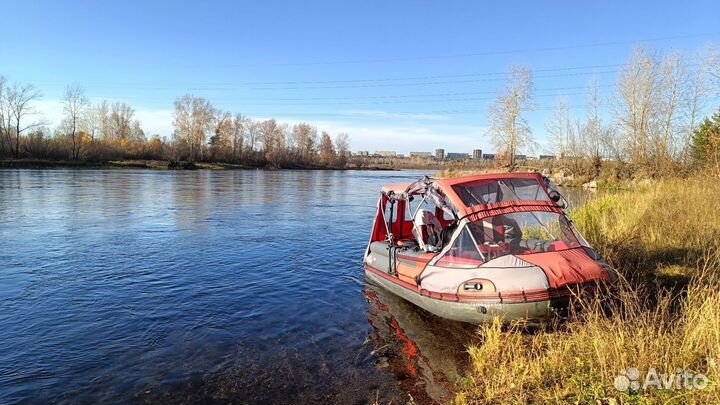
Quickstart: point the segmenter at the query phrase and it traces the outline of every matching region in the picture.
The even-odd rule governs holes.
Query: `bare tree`
[[[111,126],[110,109],[109,105],[107,101],[104,100],[96,105],[96,110],[97,120],[99,121],[100,131],[102,135],[102,139],[106,141],[111,139]]]
[[[508,154],[510,170],[514,170],[516,165],[516,154],[520,148],[534,145],[532,137],[532,131],[524,115],[534,108],[533,98],[534,84],[532,72],[529,67],[519,67],[513,65],[508,75],[506,87],[497,97],[496,101],[489,108],[489,128],[488,132],[497,150]]]
[[[571,121],[569,101],[564,97],[557,99],[551,120],[546,123],[546,129],[551,138],[553,152],[555,153],[558,158],[562,158],[567,157],[568,153],[569,140],[569,132],[571,129]]]
[[[260,128],[260,124],[256,121],[249,119],[248,120],[245,127],[246,133],[246,138],[247,148],[250,153],[253,162],[258,161],[258,151],[257,146],[260,136],[261,129]]]
[[[659,97],[658,88],[659,64],[654,54],[638,47],[634,52],[629,61],[621,70],[618,82],[619,95],[616,104],[616,117],[620,128],[627,140],[627,146],[628,154],[632,162],[642,166],[648,164],[651,156],[651,150],[650,145],[652,134],[653,121],[656,116],[657,101]]]
[[[217,110],[215,113],[213,134],[210,138],[209,143],[211,145],[213,157],[218,157],[223,158],[231,144],[234,130],[233,126],[234,124],[232,112]]]
[[[186,143],[189,147],[189,156],[191,160],[199,159],[203,159],[203,152],[207,134],[212,130],[215,117],[214,109],[208,100],[201,97],[195,97],[189,93],[175,100],[175,118],[174,122],[175,136],[181,141]]]
[[[682,91],[681,103],[680,110],[684,121],[680,132],[682,136],[680,147],[681,151],[680,157],[682,162],[686,164],[690,164],[691,154],[691,148],[690,147],[693,135],[698,127],[708,100],[712,93],[712,78],[710,74],[713,63],[720,63],[720,59],[713,61],[712,47],[705,54],[700,56],[702,60],[701,64],[696,68],[688,72]]]
[[[666,172],[670,170],[670,165],[675,159],[677,150],[676,145],[684,142],[678,138],[678,131],[680,115],[679,110],[683,95],[683,87],[687,82],[687,67],[684,61],[684,56],[678,52],[664,56],[661,68],[661,74],[659,78],[659,98],[657,102],[657,128],[652,135],[653,145],[652,157],[656,172]]]
[[[10,124],[9,121],[9,114],[6,107],[5,88],[6,79],[4,76],[0,76],[0,157],[5,151],[6,137],[6,133],[9,129]]]
[[[340,133],[336,136],[335,143],[335,149],[337,156],[337,165],[342,168],[346,166],[350,153],[349,135],[346,133]]]
[[[244,136],[248,121],[247,117],[243,116],[243,115],[239,113],[235,115],[232,124],[231,142],[232,144],[232,160],[237,163],[238,157],[242,159],[243,154],[244,140]]]
[[[71,156],[72,160],[77,160],[81,151],[82,140],[80,136],[78,136],[78,127],[81,119],[89,103],[88,99],[85,97],[84,90],[80,87],[76,85],[74,86],[67,86],[63,103],[64,111],[66,115],[66,120],[68,121],[72,148]]]
[[[111,105],[109,115],[108,128],[109,140],[117,142],[124,142],[132,139],[132,127],[134,114],[134,110],[130,105],[123,102],[116,102]]]
[[[20,142],[22,134],[28,130],[39,127],[43,125],[43,121],[35,121],[28,124],[24,124],[25,120],[28,116],[36,114],[36,110],[32,107],[31,103],[41,97],[41,94],[32,84],[22,85],[15,83],[5,91],[4,107],[7,123],[6,127],[4,131],[9,145],[13,155],[16,158],[20,157]]]
[[[708,48],[707,53],[707,62],[705,66],[705,69],[707,73],[713,80],[715,84],[715,88],[716,92],[720,95],[720,50],[717,46],[713,45]]]
[[[599,82],[596,76],[592,82],[587,98],[588,111],[583,137],[584,149],[588,151],[588,155],[592,164],[595,178],[599,177],[602,164],[603,148],[605,144],[604,135],[607,134],[603,127],[600,114],[601,101],[599,91]]]

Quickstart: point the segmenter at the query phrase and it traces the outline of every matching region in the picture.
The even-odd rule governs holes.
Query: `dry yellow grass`
[[[720,217],[720,189],[710,179],[665,181],[645,189],[602,198],[573,212],[574,219],[590,241],[624,277],[613,294],[615,299],[603,302],[595,299],[580,301],[582,309],[572,320],[550,329],[530,333],[518,325],[507,326],[497,322],[479,328],[484,343],[468,349],[475,369],[461,382],[460,391],[454,400],[455,404],[589,404],[720,403]],[[641,385],[650,368],[674,376],[678,368],[688,372],[707,376],[710,385],[703,389],[644,389],[620,391],[614,387],[615,377],[633,367],[639,368]]]

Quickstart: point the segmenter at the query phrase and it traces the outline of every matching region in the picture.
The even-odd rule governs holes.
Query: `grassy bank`
[[[552,404],[556,403],[581,404],[687,404],[720,403],[720,227],[720,190],[710,178],[666,181],[628,193],[604,197],[574,211],[572,216],[587,238],[624,277],[614,299],[602,306],[597,300],[586,299],[582,302],[583,310],[566,323],[547,330],[528,332],[519,325],[507,327],[497,323],[479,327],[484,344],[468,348],[475,369],[464,380],[454,402],[458,404]],[[676,379],[676,369],[707,376],[709,384],[705,389],[641,389],[651,367]],[[631,373],[638,368],[640,388],[620,392],[614,384],[618,375]]]

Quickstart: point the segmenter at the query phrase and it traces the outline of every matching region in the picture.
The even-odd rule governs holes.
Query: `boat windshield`
[[[528,254],[564,250],[587,244],[565,215],[552,212],[532,212],[512,213],[490,217],[474,222],[467,223],[444,256],[439,259],[436,265],[446,267],[475,267],[494,258],[509,254]]]
[[[550,201],[549,197],[539,181],[535,179],[484,179],[465,183],[457,184],[452,186],[453,189],[467,207],[485,204],[489,204],[507,201],[530,200]]]

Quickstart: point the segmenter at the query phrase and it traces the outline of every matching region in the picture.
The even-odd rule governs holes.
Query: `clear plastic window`
[[[464,227],[447,253],[437,262],[437,266],[452,267],[468,267],[477,266],[488,260],[508,254],[520,255],[564,250],[588,244],[578,235],[565,215],[548,212],[520,212],[485,218],[479,221],[469,223]]]
[[[452,186],[455,191],[466,206],[471,207],[477,205],[497,203],[505,201],[532,200],[549,201],[550,199],[542,186],[537,180],[531,179],[507,179],[505,180],[481,180]]]

